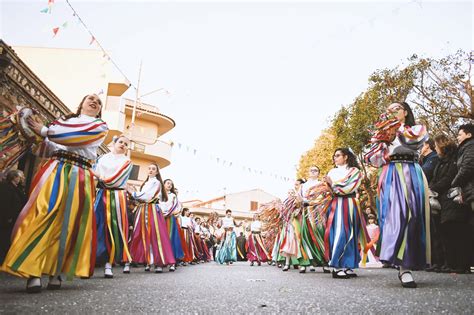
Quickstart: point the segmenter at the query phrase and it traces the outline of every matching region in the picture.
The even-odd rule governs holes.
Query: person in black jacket
[[[21,184],[24,180],[23,172],[19,170],[12,170],[8,172],[4,181],[0,183],[0,261],[0,265],[2,264],[6,254],[11,244],[11,234],[17,218],[21,210],[27,201],[27,197]]]
[[[469,251],[466,250],[465,242],[469,242],[469,227],[467,221],[469,214],[469,210],[466,205],[457,203],[447,196],[448,191],[451,187],[451,183],[458,172],[456,163],[457,159],[457,148],[454,142],[444,135],[435,136],[435,147],[440,159],[439,163],[435,169],[432,181],[430,183],[430,189],[438,194],[438,199],[441,205],[440,218],[440,235],[442,243],[441,253],[438,258],[445,264],[440,271],[445,272],[465,273],[469,270],[468,257]]]
[[[470,256],[471,266],[474,265],[474,137],[474,125],[471,123],[462,125],[459,127],[457,139],[459,144],[458,148],[457,161],[458,172],[452,182],[451,187],[460,187],[462,190],[463,202],[468,205],[471,209],[469,218],[471,242]]]
[[[430,138],[424,143],[422,148],[421,149],[421,166],[424,173],[426,177],[428,182],[430,182],[433,176],[434,170],[436,167],[438,163],[439,159],[437,152],[435,150],[435,145],[433,139]]]

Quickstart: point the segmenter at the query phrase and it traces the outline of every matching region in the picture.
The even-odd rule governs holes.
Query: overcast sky
[[[367,88],[367,77],[377,69],[401,66],[412,53],[429,57],[441,57],[459,49],[472,50],[473,38],[473,2],[437,1],[233,1],[141,1],[71,1],[72,5],[131,81],[136,84],[140,59],[143,63],[141,90],[145,93],[163,87],[171,93],[154,93],[144,100],[158,106],[163,113],[174,118],[178,126],[162,139],[174,141],[172,164],[163,170],[164,177],[172,177],[180,190],[181,199],[206,199],[228,193],[259,187],[281,198],[292,184],[299,158],[313,143],[330,118],[342,105],[346,105]],[[7,1],[0,2],[1,36],[8,44],[47,47],[89,48],[90,35],[77,23],[65,1],[56,0],[50,15],[39,12],[47,6],[47,1]],[[51,29],[69,20],[68,27],[53,38]],[[281,180],[280,176],[293,178],[289,181]],[[131,89],[127,96],[134,97]]]

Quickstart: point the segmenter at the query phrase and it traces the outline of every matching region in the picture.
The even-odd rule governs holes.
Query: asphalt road
[[[423,313],[474,314],[474,274],[464,275],[415,272],[414,275],[419,285],[417,289],[406,289],[402,288],[397,277],[397,271],[392,269],[358,269],[359,277],[354,279],[332,279],[329,274],[323,274],[319,267],[316,272],[301,274],[296,270],[285,271],[268,265],[250,267],[247,263],[235,263],[229,266],[221,265],[212,262],[193,266],[180,267],[173,273],[166,271],[162,274],[146,273],[143,268],[132,268],[132,274],[122,274],[116,267],[114,279],[103,279],[103,269],[98,268],[94,277],[86,280],[79,279],[64,282],[60,291],[49,291],[45,289],[39,294],[25,294],[25,281],[5,274],[0,274],[0,313],[148,313],[291,313],[390,313]],[[43,278],[43,286],[46,287],[47,278]]]

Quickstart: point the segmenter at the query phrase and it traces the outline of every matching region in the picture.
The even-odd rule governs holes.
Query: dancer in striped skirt
[[[331,202],[329,203],[327,223],[325,233],[325,255],[329,265],[334,268],[332,274],[333,278],[341,279],[345,279],[358,276],[352,269],[358,268],[360,259],[360,255],[358,247],[360,235],[361,237],[361,246],[365,246],[363,230],[360,220],[360,210],[359,201],[357,195],[357,190],[360,185],[362,177],[355,155],[347,148],[340,148],[335,150],[333,160],[336,168],[332,169],[324,179],[332,189],[334,196]]]
[[[254,214],[253,221],[251,224],[251,233],[248,238],[248,245],[247,258],[250,262],[250,266],[253,266],[256,261],[259,267],[263,262],[271,261],[271,257],[265,248],[263,242],[261,234],[262,226],[260,219],[258,214]]]
[[[409,105],[405,101],[389,105],[382,121],[376,124],[378,130],[371,139],[372,145],[371,149],[365,157],[366,161],[375,166],[379,167],[378,196],[377,202],[381,244],[380,253],[380,261],[400,267],[399,278],[403,287],[414,289],[417,285],[410,270],[424,268],[430,261],[430,213],[427,181],[418,162],[418,151],[428,137],[426,129],[423,125],[416,125],[413,113]]]
[[[179,232],[180,228],[179,222],[177,222],[176,215],[181,212],[181,205],[178,200],[176,195],[173,181],[170,179],[166,179],[164,182],[164,186],[165,190],[168,195],[168,201],[160,203],[160,206],[164,215],[171,243],[175,260],[178,261],[182,260],[184,256],[183,248]],[[171,264],[168,271],[173,272],[176,268],[176,264]]]
[[[139,192],[128,189],[132,197],[140,202],[135,210],[135,218],[133,234],[130,247],[131,255],[134,262],[146,264],[145,271],[150,271],[151,266],[155,266],[155,273],[162,273],[164,266],[175,264],[175,260],[170,239],[164,218],[159,203],[168,201],[168,197],[167,193],[162,191],[163,184],[157,163],[151,163],[148,168],[148,178],[142,185]]]
[[[97,149],[102,143],[108,131],[106,123],[100,119],[102,103],[97,95],[91,94],[83,98],[76,113],[55,121],[48,127],[34,121],[30,121],[30,127],[44,137],[44,141],[40,144],[36,153],[40,156],[49,158],[40,169],[33,180],[29,199],[19,216],[14,228],[12,245],[5,259],[2,270],[14,275],[27,278],[27,292],[33,293],[41,291],[41,276],[45,274],[50,276],[48,289],[59,289],[61,285],[60,274],[66,274],[69,280],[74,276],[88,277],[92,274],[95,262],[96,246],[96,227],[93,207],[95,196],[95,187],[91,165],[96,158]]]
[[[128,246],[128,234],[129,228],[127,213],[127,196],[125,188],[132,169],[132,164],[130,160],[126,155],[131,141],[126,136],[123,135],[113,138],[113,146],[112,151],[100,157],[95,167],[95,172],[99,179],[96,201],[94,206],[97,226],[97,260],[106,259],[104,274],[106,278],[113,278],[112,265],[115,263],[119,264],[125,261],[124,273],[129,273],[130,267],[131,257]]]

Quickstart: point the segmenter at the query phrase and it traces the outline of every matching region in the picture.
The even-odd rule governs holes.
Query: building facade
[[[132,140],[129,156],[134,166],[132,171],[130,183],[137,186],[147,178],[147,167],[152,162],[156,162],[161,169],[171,164],[171,158],[172,144],[158,139],[163,135],[175,127],[175,120],[161,113],[157,107],[147,104],[128,99],[123,96],[128,90],[130,85],[122,76],[113,72],[102,51],[89,49],[48,48],[19,46],[15,48],[19,56],[29,64],[38,76],[44,80],[47,84],[72,111],[76,111],[78,105],[83,96],[90,93],[97,93],[103,102],[102,119],[108,124],[109,132],[104,142],[107,146],[111,146],[113,136],[125,134]],[[133,109],[136,104],[135,114]]]

